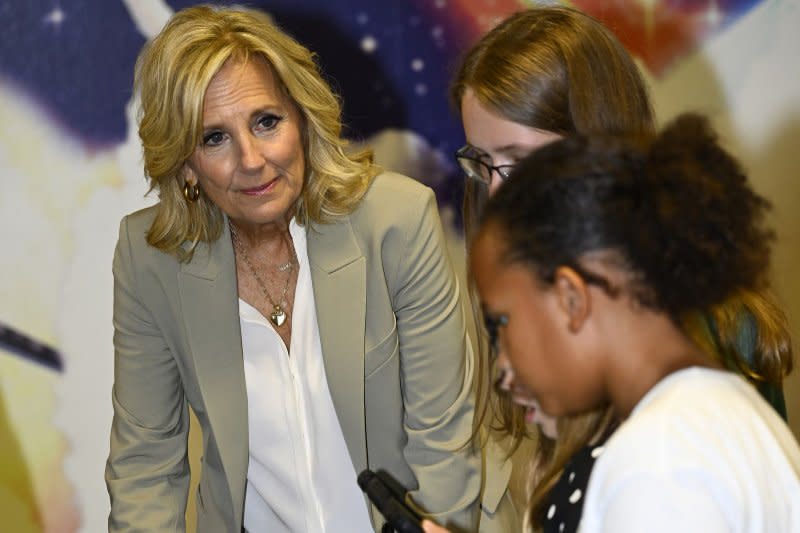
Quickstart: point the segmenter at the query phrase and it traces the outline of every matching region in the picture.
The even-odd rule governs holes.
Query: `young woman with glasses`
[[[549,6],[533,8],[514,14],[493,29],[468,51],[451,85],[451,98],[461,117],[467,142],[455,155],[466,176],[464,203],[465,232],[469,241],[474,236],[478,214],[489,195],[494,194],[519,161],[534,150],[563,137],[578,134],[653,134],[654,118],[646,86],[631,56],[606,26],[572,8]],[[511,379],[509,374],[492,376],[486,357],[487,342],[485,337],[480,344],[478,397],[482,415],[475,418],[477,429],[487,450],[487,487],[507,488],[509,479],[491,480],[506,471],[499,466],[530,436],[531,422],[537,443],[530,461],[514,460],[531,466],[527,474],[529,511],[525,516],[536,529],[561,533],[576,530],[581,514],[581,505],[561,506],[553,514],[549,512],[556,500],[570,499],[572,482],[586,486],[596,451],[614,428],[610,408],[602,407],[580,415],[555,419],[546,415],[525,386]],[[785,419],[786,414],[780,382],[791,368],[791,349],[785,316],[764,292],[743,289],[704,311],[687,313],[682,319],[684,329],[702,346],[716,355],[724,365],[747,376]],[[473,291],[473,313],[479,325],[484,320]],[[494,378],[506,392],[496,395],[489,385]],[[578,479],[561,476],[568,465]],[[510,445],[497,444],[510,435]],[[497,499],[498,495],[484,494],[484,499]]]

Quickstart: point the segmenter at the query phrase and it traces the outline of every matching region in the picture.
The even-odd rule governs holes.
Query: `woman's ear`
[[[576,271],[569,267],[562,266],[557,268],[554,276],[555,280],[553,285],[560,309],[567,315],[567,324],[570,331],[577,334],[591,313],[591,298],[586,282]]]
[[[181,179],[183,183],[187,184],[190,186],[198,186],[198,180],[195,174],[188,161],[183,164],[178,175]]]

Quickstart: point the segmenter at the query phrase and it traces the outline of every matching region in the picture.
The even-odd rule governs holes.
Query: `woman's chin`
[[[531,415],[532,421],[540,427],[544,435],[551,439],[556,439],[558,435],[557,426],[557,418],[545,414],[540,410],[535,410],[535,412]]]

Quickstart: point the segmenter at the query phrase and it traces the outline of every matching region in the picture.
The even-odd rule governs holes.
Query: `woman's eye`
[[[283,117],[272,114],[267,114],[258,118],[257,125],[258,129],[263,130],[273,130],[283,118]]]
[[[224,134],[219,131],[211,131],[213,132],[206,133],[203,137],[203,144],[206,146],[216,146],[222,143],[224,139]]]

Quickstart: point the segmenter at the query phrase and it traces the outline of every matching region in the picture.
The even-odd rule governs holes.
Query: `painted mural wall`
[[[0,517],[16,531],[103,532],[109,507],[103,476],[111,417],[110,393],[113,377],[111,260],[121,216],[155,201],[146,195],[130,89],[134,59],[145,40],[157,32],[171,12],[192,3],[184,0],[0,0],[0,193],[0,380]],[[778,230],[773,279],[778,295],[789,315],[795,340],[800,339],[800,278],[794,273],[800,262],[800,75],[794,54],[800,49],[800,2],[789,0],[687,2],[660,0],[584,0],[571,3],[609,24],[636,57],[651,86],[661,123],[687,109],[709,113],[727,145],[739,155],[757,186],[774,204],[773,220]],[[463,265],[458,214],[461,180],[451,155],[464,141],[457,118],[447,101],[446,88],[454,65],[462,51],[503,16],[530,4],[521,0],[262,0],[248,3],[266,10],[286,29],[318,53],[325,72],[344,99],[348,136],[375,146],[379,163],[417,178],[435,188],[457,262]],[[787,382],[787,400],[793,432],[800,436],[800,371]]]

